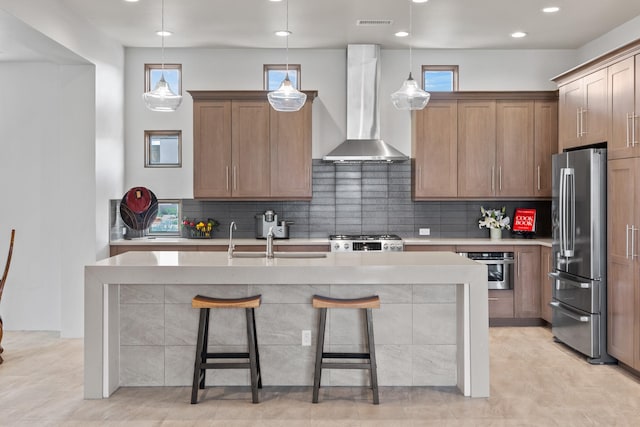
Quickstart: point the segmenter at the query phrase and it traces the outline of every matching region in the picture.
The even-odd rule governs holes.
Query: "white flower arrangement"
[[[479,220],[479,228],[500,229],[510,229],[510,218],[505,215],[506,208],[503,205],[502,209],[485,209],[481,206],[481,212],[482,216]]]

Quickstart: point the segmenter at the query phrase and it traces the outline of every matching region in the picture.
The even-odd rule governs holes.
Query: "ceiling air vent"
[[[393,21],[388,19],[361,19],[357,20],[357,25],[360,26],[375,26],[390,25],[394,22]]]

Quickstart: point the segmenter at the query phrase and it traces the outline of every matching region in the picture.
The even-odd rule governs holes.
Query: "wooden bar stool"
[[[313,308],[320,308],[320,314],[316,354],[313,396],[312,403],[318,403],[322,369],[369,369],[374,405],[379,403],[376,360],[372,316],[372,309],[381,307],[378,295],[355,299],[337,299],[314,295],[312,301]],[[324,343],[327,308],[341,308],[364,309],[366,318],[367,352],[363,353],[348,353],[324,352]],[[332,362],[325,362],[324,359],[353,359],[364,360],[364,362],[348,362],[344,363]]]
[[[198,389],[205,389],[206,369],[250,369],[252,399],[253,403],[258,403],[258,388],[262,388],[261,376],[254,309],[261,305],[261,295],[252,296],[247,298],[230,299],[214,298],[198,295],[192,299],[192,308],[200,308],[200,316],[193,379],[191,403],[196,405],[198,398]],[[208,353],[209,312],[213,308],[244,308],[246,313],[248,352],[234,353]],[[240,362],[208,362],[208,359],[248,359],[248,361]]]

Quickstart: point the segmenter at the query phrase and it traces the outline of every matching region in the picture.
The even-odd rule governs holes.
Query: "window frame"
[[[178,199],[163,199],[158,201],[158,205],[163,204],[171,203],[177,205],[178,212],[177,213],[178,230],[175,232],[171,232],[151,231],[152,227],[150,226],[147,232],[148,235],[157,236],[176,236],[180,237],[182,234],[182,229],[181,225],[182,221],[182,211],[183,213],[182,205],[182,201]],[[158,209],[158,214],[160,211]]]
[[[145,87],[144,88],[145,93],[150,91],[154,88],[151,87],[151,70],[163,70],[163,64],[145,63],[144,82]],[[177,95],[182,95],[182,64],[164,64],[164,70],[179,70],[179,89]],[[177,88],[170,88],[174,90]]]
[[[144,148],[145,168],[182,168],[182,130],[144,130]],[[151,140],[153,136],[177,136],[178,142],[178,163],[161,163],[153,164],[150,162],[151,158]]]
[[[422,79],[422,87],[424,91],[426,86],[425,73],[427,71],[450,71],[453,73],[452,92],[457,92],[459,89],[459,65],[422,65],[422,73],[421,71]]]
[[[269,90],[268,85],[269,78],[268,77],[269,71],[287,71],[287,64],[263,64],[263,86],[264,90]],[[297,74],[296,89],[301,90],[301,64],[288,64],[288,71],[295,70]]]

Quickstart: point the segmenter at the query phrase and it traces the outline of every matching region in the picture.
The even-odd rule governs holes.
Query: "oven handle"
[[[491,265],[501,265],[514,264],[515,260],[511,259],[491,260],[478,259],[470,258],[472,260],[482,264]]]
[[[565,283],[569,284],[571,286],[578,288],[584,289],[588,289],[592,288],[591,283],[585,282],[579,282],[564,278],[559,273],[553,272],[549,272],[548,276],[557,280],[561,280]]]
[[[588,323],[590,319],[589,320],[589,316],[583,316],[575,314],[562,307],[560,303],[556,301],[553,301],[549,303],[549,305],[556,309],[562,314],[572,319],[582,323]]]

